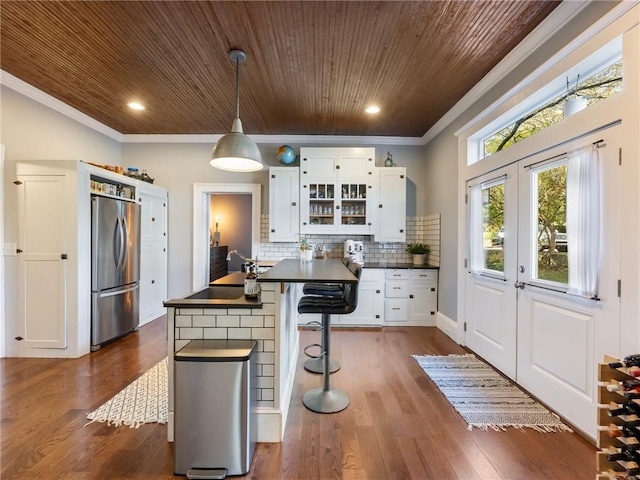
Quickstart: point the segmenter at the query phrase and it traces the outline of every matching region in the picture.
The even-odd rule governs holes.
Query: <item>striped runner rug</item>
[[[105,422],[109,425],[117,426],[126,425],[132,428],[138,428],[145,423],[155,423],[166,424],[168,419],[168,390],[167,357],[147,371],[141,376],[122,390],[96,410],[86,414],[89,421],[85,426],[95,422]]]
[[[442,356],[428,355],[413,355],[414,358],[468,425],[470,431],[474,427],[484,430],[491,429],[502,432],[509,427],[520,429],[530,428],[540,432],[573,431],[553,413],[519,389],[514,383],[494,370],[487,364],[471,354]]]

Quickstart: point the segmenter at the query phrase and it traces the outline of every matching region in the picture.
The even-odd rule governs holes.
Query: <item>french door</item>
[[[469,266],[466,285],[466,343],[468,347],[559,413],[570,422],[590,435],[595,436],[595,419],[597,403],[596,366],[605,353],[619,356],[620,300],[617,289],[620,269],[621,170],[618,164],[619,128],[614,127],[594,138],[583,138],[577,145],[567,145],[532,156],[469,182]],[[577,246],[566,234],[566,204],[567,152],[600,139],[604,135],[606,139],[598,150],[601,164],[603,228],[602,253],[598,298],[585,298],[567,294],[569,250]]]
[[[518,171],[516,163],[475,179],[467,185],[467,202],[469,206],[469,215],[474,217],[475,222],[470,222],[470,247],[466,291],[466,345],[514,381],[516,377],[517,315],[517,292],[513,284],[518,281],[517,274]]]

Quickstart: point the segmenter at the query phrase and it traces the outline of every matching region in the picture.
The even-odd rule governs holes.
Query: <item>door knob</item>
[[[525,284],[524,282],[520,282],[516,281],[514,284],[515,289],[516,288],[523,289],[525,288]]]

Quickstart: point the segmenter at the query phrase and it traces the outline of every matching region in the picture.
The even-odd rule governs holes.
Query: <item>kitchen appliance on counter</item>
[[[343,258],[350,258],[352,263],[357,263],[364,266],[364,258],[363,241],[356,241],[348,239],[344,241],[344,249]]]
[[[91,350],[95,351],[104,343],[123,335],[137,328],[139,321],[140,236],[140,206],[132,202],[94,195],[92,200],[91,247],[91,292],[92,297],[91,318]]]

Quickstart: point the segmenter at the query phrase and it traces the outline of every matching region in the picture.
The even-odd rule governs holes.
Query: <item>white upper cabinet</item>
[[[299,167],[270,167],[269,172],[269,242],[299,242]]]
[[[302,181],[309,178],[355,178],[362,179],[372,175],[375,165],[375,148],[369,147],[365,148],[347,147],[304,147],[300,149],[300,172]]]
[[[379,242],[406,242],[406,167],[378,168],[377,209],[377,217],[375,221],[374,237],[374,241]]]

